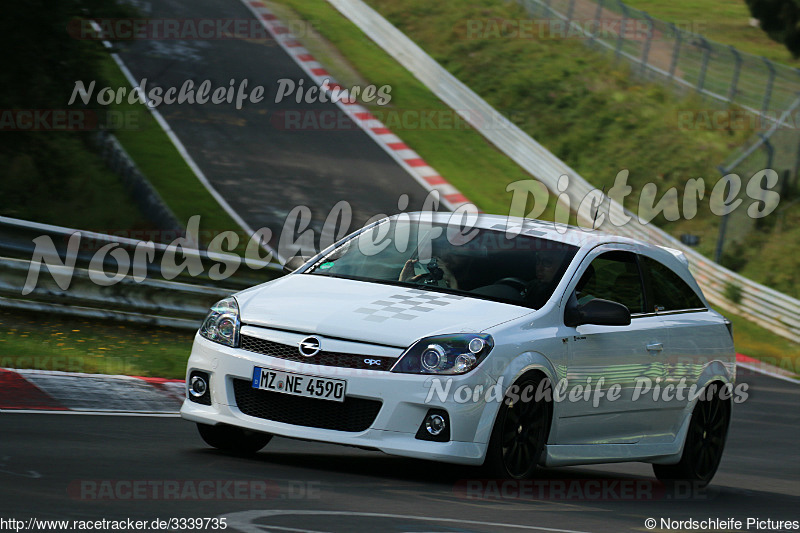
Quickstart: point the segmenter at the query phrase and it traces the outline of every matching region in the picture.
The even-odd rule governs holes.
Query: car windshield
[[[504,229],[474,229],[461,233],[458,229],[444,224],[401,219],[388,220],[366,230],[345,242],[320,259],[304,273],[404,286],[412,286],[426,290],[447,292],[508,303],[538,309],[549,299],[578,248],[564,243],[535,236],[545,233],[527,230],[514,237],[507,237]]]

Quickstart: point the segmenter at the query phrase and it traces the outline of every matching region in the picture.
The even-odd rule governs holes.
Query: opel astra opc
[[[471,227],[449,224],[447,214],[398,214],[360,230],[313,257],[288,262],[289,275],[238,293],[215,304],[197,333],[187,369],[187,396],[180,414],[198,425],[200,435],[210,446],[242,454],[260,450],[274,435],[369,448],[397,455],[486,467],[494,475],[517,478],[529,477],[537,467],[628,461],[651,462],[658,478],[708,484],[719,464],[729,425],[736,360],[730,323],[708,305],[681,252],[595,232],[531,220],[481,215]]]

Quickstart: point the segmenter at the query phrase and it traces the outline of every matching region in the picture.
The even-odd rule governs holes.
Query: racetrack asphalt
[[[249,93],[258,85],[267,89],[263,101],[256,104],[246,102],[239,111],[234,104],[162,104],[157,108],[210,182],[236,212],[254,229],[268,226],[272,231],[274,248],[289,211],[296,206],[308,206],[312,214],[312,226],[318,234],[333,206],[342,200],[349,203],[354,214],[350,230],[360,227],[372,216],[421,209],[427,192],[417,181],[332,103],[297,103],[291,98],[274,103],[280,79],[303,80],[306,88],[314,83],[265,31],[260,39],[163,40],[145,39],[118,42],[115,46],[136,80],[147,79],[147,93],[154,87],[181,87],[187,79],[194,81],[196,86],[209,79],[214,87],[227,87],[233,78],[235,87],[247,79]],[[153,0],[140,5],[148,18],[168,20],[204,19],[213,20],[231,19],[255,21],[254,15],[238,0]],[[297,111],[310,118],[320,117],[322,113],[334,113],[338,119],[336,129],[306,127],[298,130],[286,128],[285,115]],[[397,204],[402,194],[408,194],[408,206]]]
[[[533,485],[493,485],[482,482],[476,469],[389,456],[381,453],[331,445],[277,438],[254,457],[235,457],[208,448],[198,436],[193,424],[174,417],[100,416],[81,414],[28,414],[5,412],[0,415],[0,518],[88,520],[227,517],[230,531],[529,531],[549,530],[598,532],[645,531],[645,518],[798,520],[799,516],[800,476],[796,450],[800,432],[800,389],[796,384],[754,374],[741,380],[750,384],[748,401],[734,406],[731,430],[720,469],[708,490],[681,487],[670,493],[653,480],[650,465],[639,463],[544,469]]]

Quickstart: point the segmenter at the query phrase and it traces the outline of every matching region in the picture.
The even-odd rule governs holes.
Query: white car
[[[181,417],[197,423],[202,438],[213,447],[241,453],[259,451],[273,435],[363,447],[398,455],[488,467],[494,475],[516,478],[530,476],[536,467],[631,461],[652,462],[657,477],[708,483],[718,467],[727,434],[735,372],[735,357],[730,322],[710,308],[680,252],[613,236],[532,220],[480,215],[470,228],[451,223],[447,214],[416,213],[393,216],[358,231],[308,261],[292,261],[295,272],[216,303],[197,334],[187,368],[187,394]]]

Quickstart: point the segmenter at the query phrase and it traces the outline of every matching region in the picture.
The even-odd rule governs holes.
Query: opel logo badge
[[[319,353],[321,349],[321,345],[320,341],[317,337],[311,336],[302,340],[299,344],[299,353],[305,357],[313,357]]]

